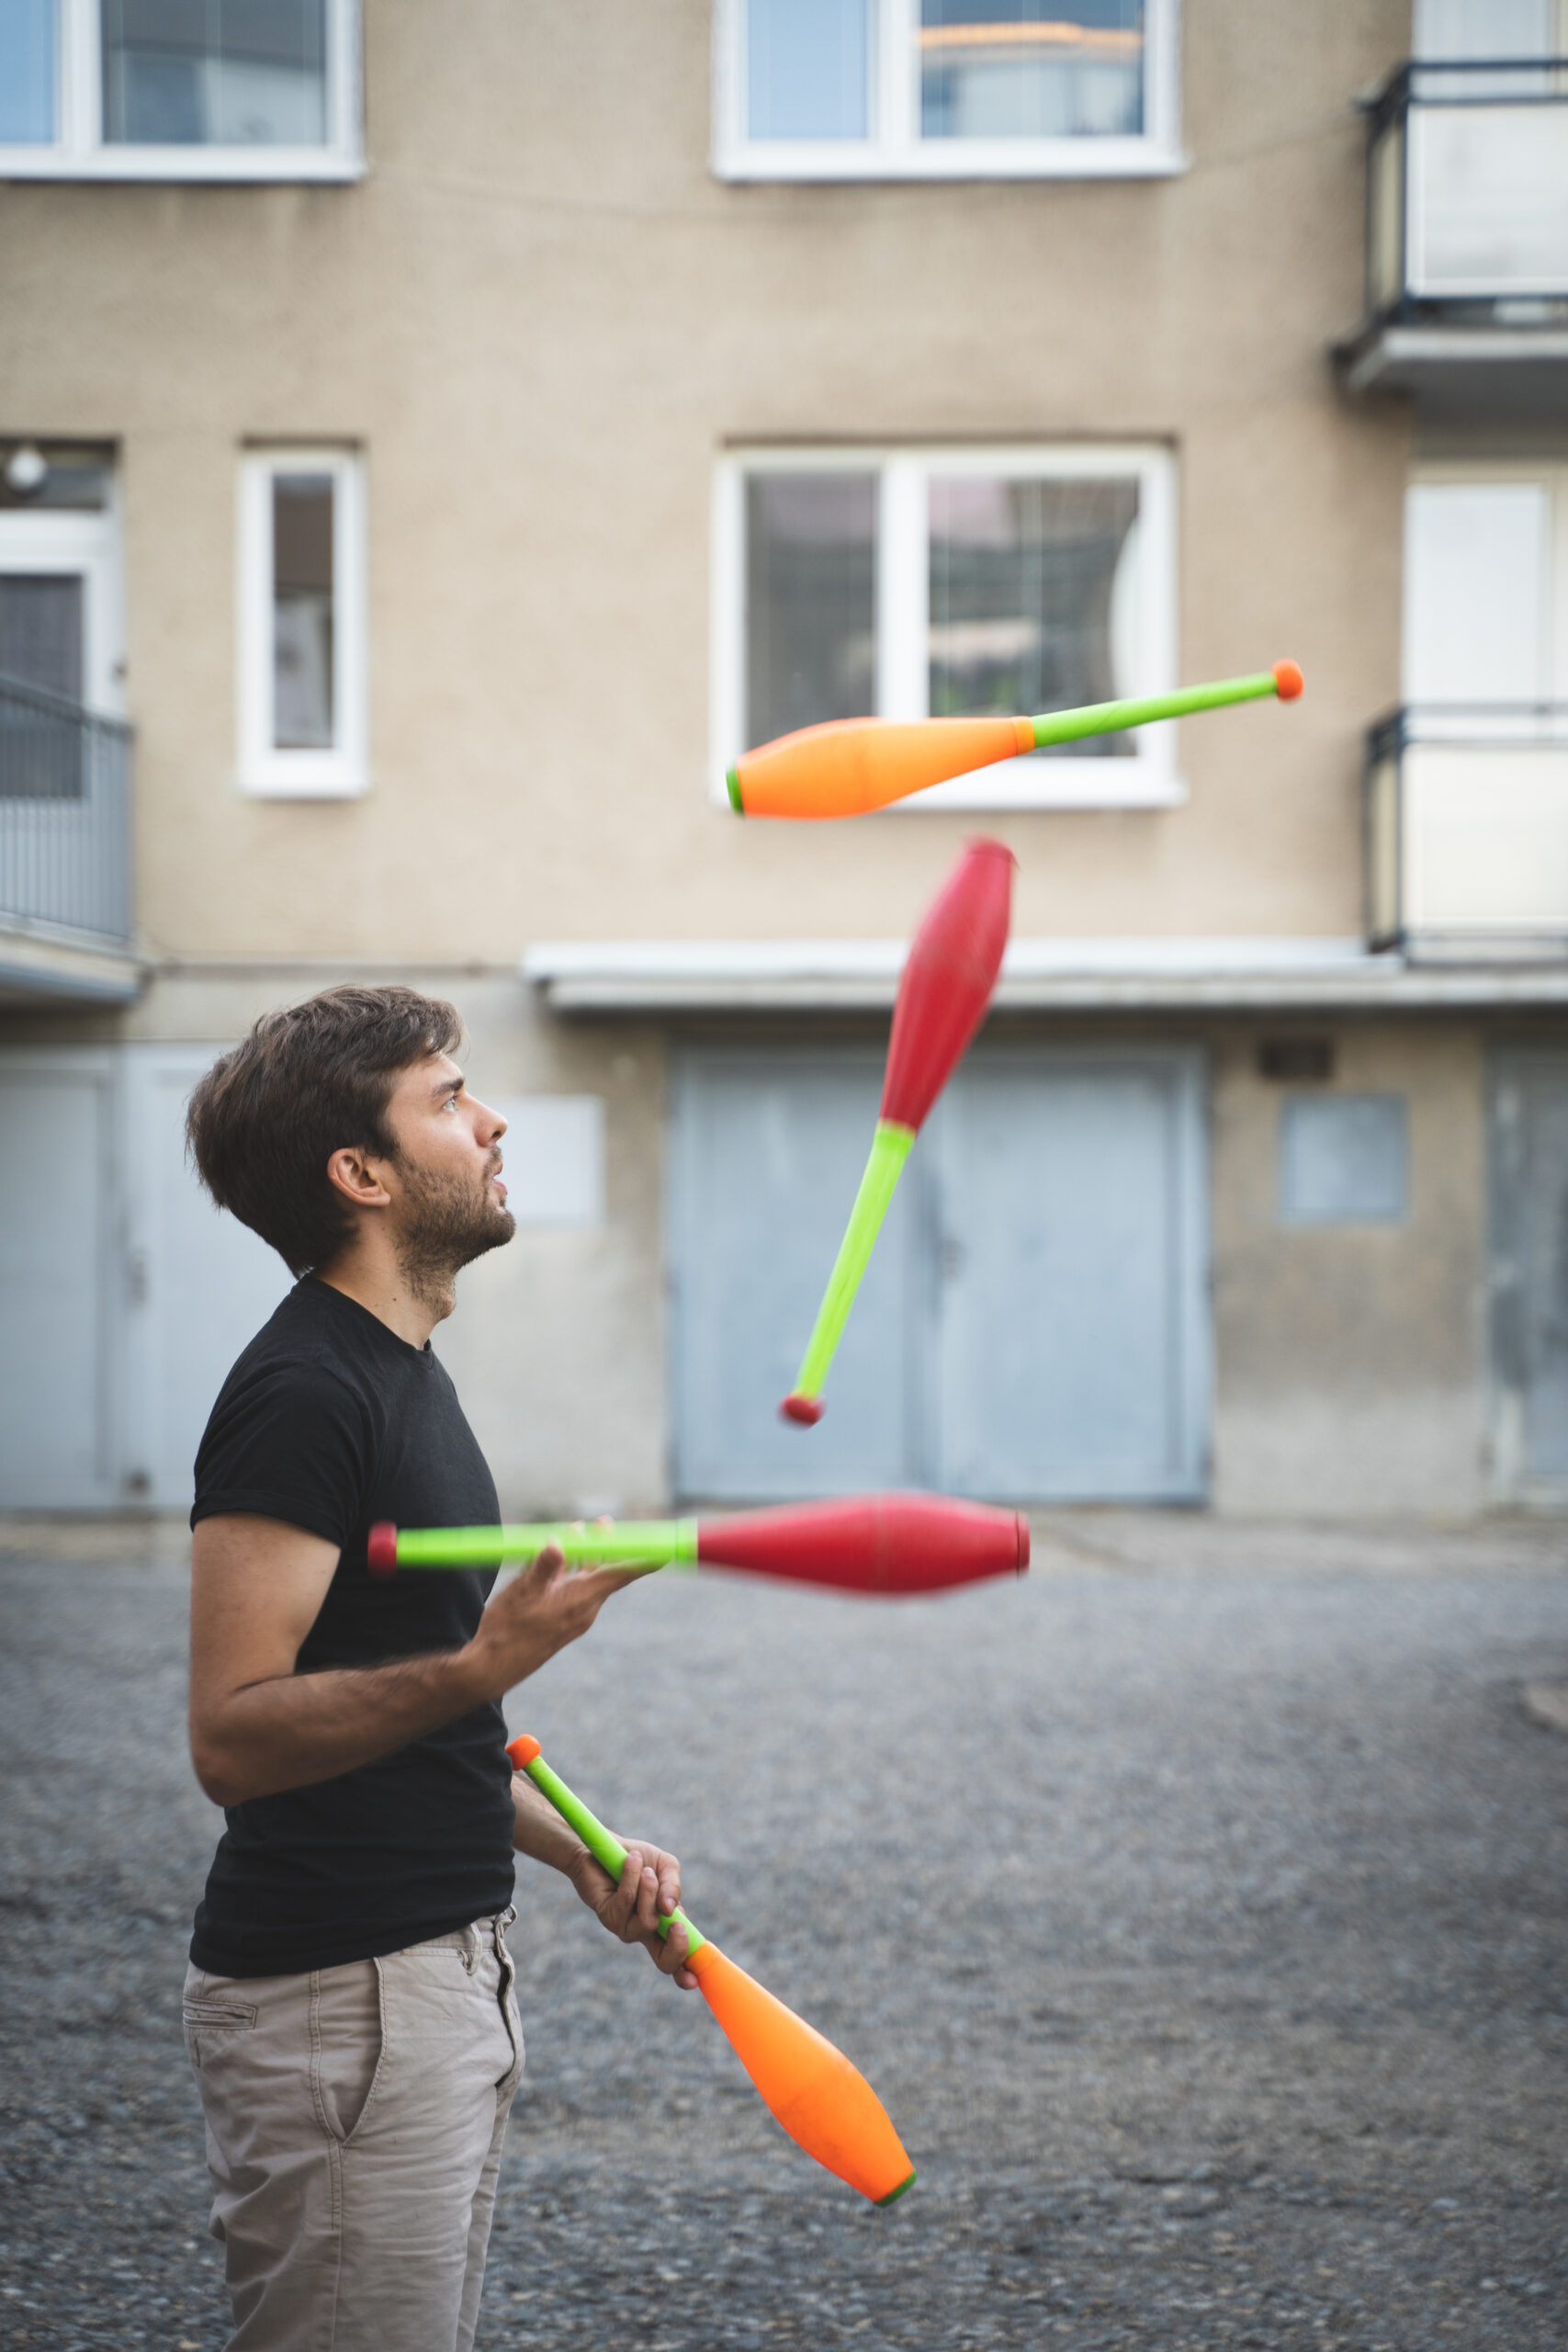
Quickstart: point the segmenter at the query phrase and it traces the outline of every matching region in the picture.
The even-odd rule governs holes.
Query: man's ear
[[[390,1204],[391,1197],[383,1182],[379,1171],[383,1164],[379,1157],[361,1148],[343,1148],[332,1153],[327,1164],[328,1180],[355,1208],[378,1208]]]

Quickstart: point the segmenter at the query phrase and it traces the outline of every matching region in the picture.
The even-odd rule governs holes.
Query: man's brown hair
[[[210,1195],[279,1252],[296,1276],[327,1263],[354,1236],[354,1214],[330,1182],[326,1166],[333,1151],[347,1148],[396,1156],[385,1114],[397,1074],[421,1060],[456,1048],[462,1027],[454,1006],[403,987],[344,985],[259,1019],[243,1043],[220,1057],[197,1083],[189,1102],[186,1129],[189,1151]]]

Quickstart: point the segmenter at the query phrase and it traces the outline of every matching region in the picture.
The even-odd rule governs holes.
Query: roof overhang
[[[14,919],[0,919],[0,1001],[32,1006],[49,1002],[124,1004],[135,1001],[144,983],[146,967],[127,946],[102,944],[88,936],[31,926]]]
[[[1368,953],[1359,940],[1227,936],[1181,939],[1015,939],[1009,946],[994,1002],[1003,1012],[1230,1011],[1359,1012],[1568,1004],[1568,959],[1541,966],[1477,967],[1416,965],[1396,953]],[[564,1015],[733,1012],[882,1012],[891,1008],[908,944],[903,940],[542,942],[525,955],[521,972],[552,1011]]]

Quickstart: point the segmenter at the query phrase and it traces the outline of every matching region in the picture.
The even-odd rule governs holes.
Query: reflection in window
[[[326,750],[334,744],[333,644],[333,525],[334,484],[332,475],[278,473],[273,479],[273,748],[280,750]]]
[[[919,30],[922,135],[945,139],[1021,139],[1140,135],[1144,129],[1145,0],[922,0]]]
[[[82,704],[84,683],[84,582],[80,574],[0,572],[0,689],[13,680]],[[53,800],[80,798],[83,789],[83,739],[74,718],[28,698],[0,692],[0,800]]]
[[[746,745],[750,747],[819,721],[867,714],[875,708],[877,480],[874,473],[846,470],[750,474],[746,489]]]
[[[930,481],[930,708],[932,716],[1035,713],[1100,701],[1130,692],[1129,609],[1135,550],[1139,485],[1133,480],[1052,480],[936,475]],[[1055,747],[1035,756],[1132,756],[1135,747],[1122,733]]]
[[[55,139],[56,0],[0,0],[0,145],[50,143]]]
[[[83,582],[80,576],[67,573],[31,574],[0,572],[0,674],[81,702],[83,695]]]
[[[753,140],[863,139],[868,134],[868,0],[748,0],[746,25],[748,132]]]
[[[325,70],[325,0],[102,0],[103,137],[117,143],[318,146],[326,142]]]
[[[113,461],[112,447],[99,444],[35,442],[0,439],[0,512],[12,510],[90,513],[105,511],[108,503]]]

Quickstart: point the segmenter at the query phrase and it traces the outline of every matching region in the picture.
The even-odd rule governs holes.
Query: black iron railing
[[[1367,738],[1364,797],[1366,921],[1370,944],[1442,959],[1568,958],[1568,704],[1404,707],[1373,726]]]
[[[1568,321],[1568,59],[1409,62],[1400,67],[1369,106],[1367,307],[1371,320],[1467,319],[1506,325],[1561,324]]]
[[[70,699],[13,679],[0,677],[0,921],[84,934],[108,944],[128,945],[131,937],[130,817],[131,729],[122,723],[90,712]]]

